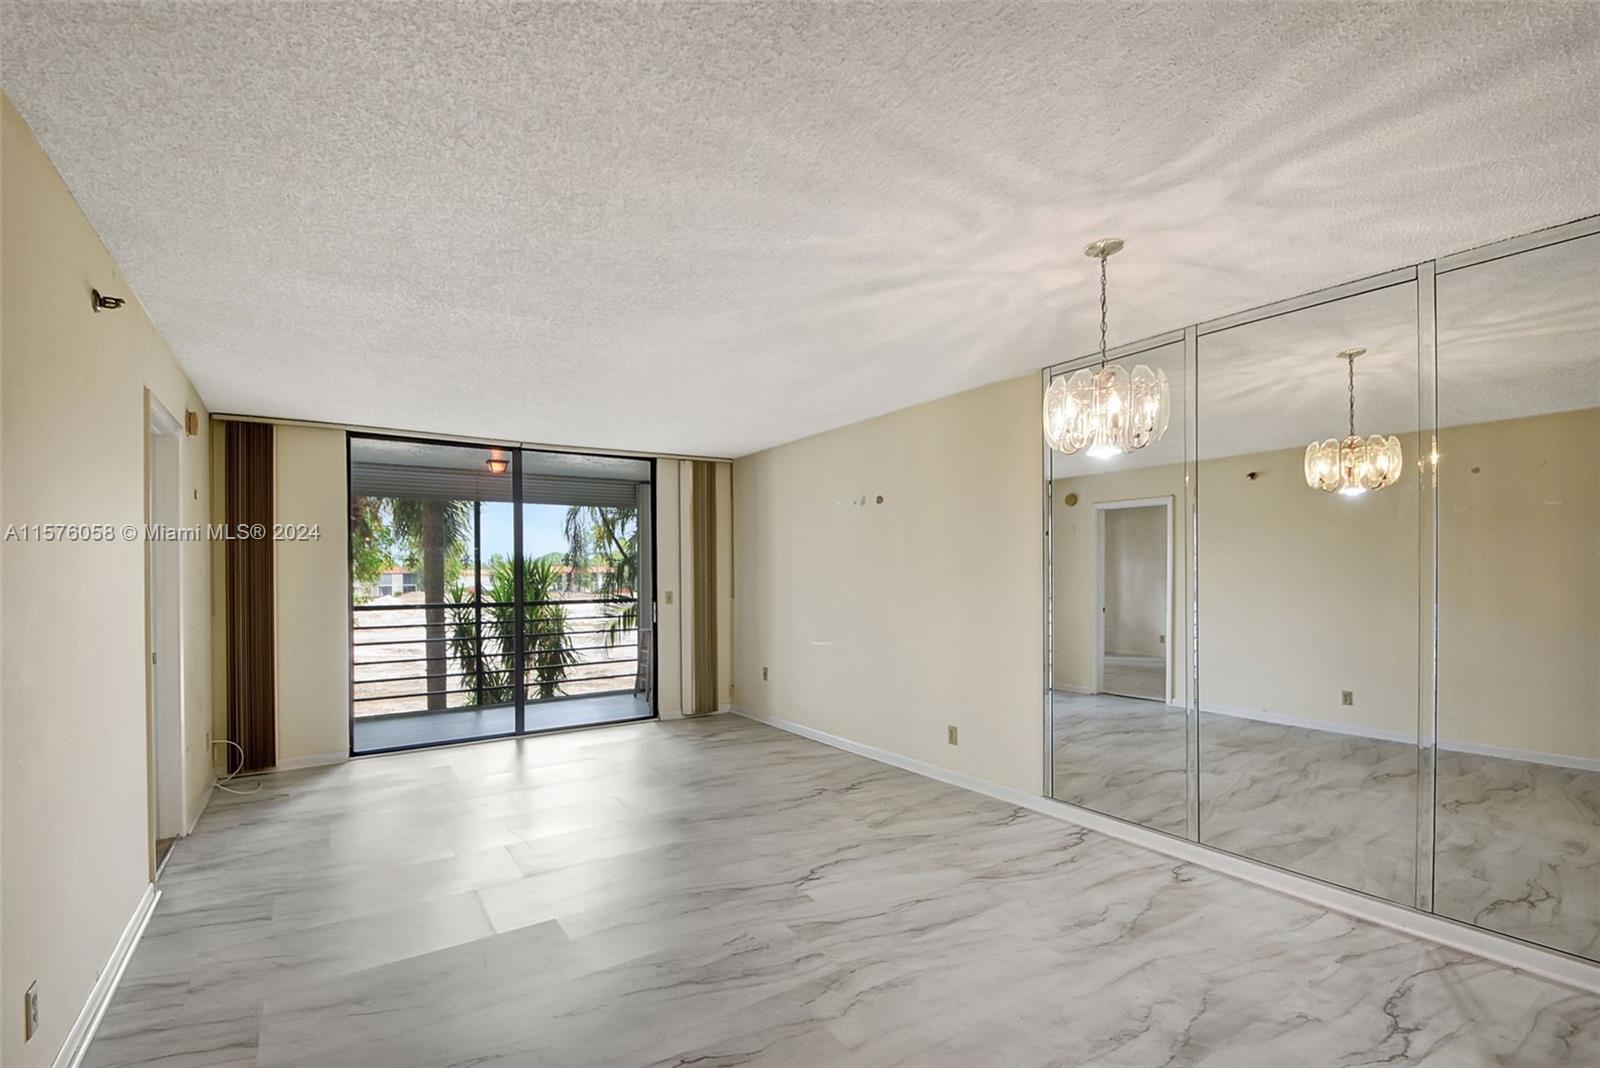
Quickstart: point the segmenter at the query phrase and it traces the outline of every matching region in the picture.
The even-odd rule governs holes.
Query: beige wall
[[[1353,498],[1311,490],[1305,483],[1302,447],[1212,460],[1199,465],[1198,490],[1200,705],[1210,711],[1289,716],[1385,736],[1417,737],[1419,590],[1418,524],[1421,488],[1413,466],[1395,487]],[[1408,464],[1414,457],[1414,437],[1404,442]],[[1353,691],[1353,706],[1341,705],[1341,690]]]
[[[1441,430],[1439,553],[1440,590],[1439,731],[1442,740],[1600,761],[1600,408],[1560,414]]]
[[[291,767],[345,760],[349,751],[349,645],[348,496],[346,434],[340,430],[282,425],[274,428],[275,522],[282,524],[313,524],[319,528],[320,538],[307,541],[282,540],[275,544],[276,632],[277,766]]]
[[[0,628],[1,882],[0,922],[0,1064],[19,1066],[50,1064],[150,881],[144,546],[121,538],[112,542],[3,543],[0,582],[5,610]],[[180,420],[185,410],[205,411],[199,398],[9,99],[0,103],[0,274],[0,525],[57,522],[144,525],[145,389]],[[186,542],[179,553],[187,802],[193,819],[209,785],[210,662],[208,550],[202,542]],[[209,510],[209,424],[202,418],[200,435],[180,440],[182,523],[204,524]],[[41,1032],[23,1044],[22,991],[36,980],[42,1007]],[[88,303],[90,287],[130,299],[119,311],[95,314]]]
[[[1042,760],[1042,480],[1038,423],[1039,379],[1030,375],[897,412],[739,459],[733,464],[736,705],[755,714],[780,718],[1033,793],[1040,789]],[[960,727],[960,745],[947,745],[946,725]]]
[[[1310,491],[1304,484],[1302,450],[1290,449],[1207,461],[1199,466],[1201,706],[1219,712],[1286,717],[1378,736],[1416,737],[1419,608],[1418,493],[1423,490],[1412,465],[1397,487],[1353,499]],[[1600,410],[1587,410],[1441,430],[1439,550],[1439,736],[1446,746],[1541,754],[1579,761],[1600,759],[1600,469]],[[1055,481],[1053,555],[1056,596],[1056,685],[1082,691],[1092,686],[1095,503],[1173,494],[1182,509],[1182,467],[1165,465]],[[1175,623],[1174,665],[1184,656],[1185,627]],[[1175,520],[1175,544],[1185,546],[1181,520]],[[1342,689],[1353,691],[1354,705],[1341,705]],[[1189,557],[1181,548],[1177,566],[1188,571]],[[1174,618],[1185,619],[1180,592]]]

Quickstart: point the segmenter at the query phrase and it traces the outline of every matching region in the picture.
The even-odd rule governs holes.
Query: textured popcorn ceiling
[[[286,3],[4,3],[0,77],[210,405],[222,410],[582,445],[735,455],[1059,361],[1094,347],[1097,292],[1085,241],[1116,233],[1130,244],[1113,262],[1113,343],[1600,210],[1600,11],[1592,4],[862,5],[603,6]]]

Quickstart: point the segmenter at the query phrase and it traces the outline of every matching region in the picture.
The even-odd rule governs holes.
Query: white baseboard
[[[1353,724],[1307,718],[1266,711],[1225,706],[1209,705],[1201,709],[1204,713],[1367,739],[1414,746],[1417,740],[1414,733],[1374,728]],[[1600,758],[1582,757],[1488,745],[1448,738],[1437,741],[1439,750],[1592,772],[1600,771]],[[1098,692],[1090,688],[1057,684],[1053,690],[1078,695],[1094,695]],[[1181,711],[1187,705],[1178,701],[1168,701],[1167,706]]]
[[[1108,654],[1103,657],[1103,663],[1108,666],[1127,667],[1161,668],[1164,664],[1164,658],[1158,654],[1153,656],[1138,654]]]
[[[1416,746],[1417,736],[1415,731],[1409,732],[1367,727],[1361,725],[1309,718],[1261,710],[1214,705],[1206,705],[1201,708],[1202,713],[1319,731],[1371,740],[1386,741]]]
[[[53,1068],[78,1068],[101,1022],[136,946],[146,927],[161,895],[154,884],[149,884],[101,973],[53,1062]]]
[[[730,711],[745,718],[1088,829],[1343,914],[1595,994],[1600,994],[1600,966],[1462,923],[1278,869],[1071,805],[991,782],[793,722],[732,707]]]
[[[1438,744],[1439,749],[1447,751],[1593,772],[1600,772],[1600,758],[1587,758],[1485,745],[1457,740],[1441,739]]]
[[[346,762],[349,758],[349,753],[341,751],[336,753],[314,754],[302,756],[278,759],[273,770],[292,770],[331,765]]]
[[[1349,736],[1415,746],[1418,739],[1414,733],[1366,727],[1359,725],[1303,718],[1262,711],[1221,706],[1206,706],[1201,709],[1206,714],[1218,715],[1315,730]],[[1444,738],[1440,738],[1436,748],[1445,751],[1587,771],[1600,771],[1600,759],[1580,757],[1495,746]]]

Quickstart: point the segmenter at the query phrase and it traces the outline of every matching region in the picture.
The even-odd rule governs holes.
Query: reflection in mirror
[[[1197,352],[1198,693],[1200,839],[1206,844],[1409,905],[1415,897],[1418,788],[1419,529],[1417,289],[1410,282],[1201,336]],[[1348,447],[1354,381],[1354,432],[1364,444],[1396,435],[1403,465],[1391,485]],[[1314,470],[1307,444],[1329,442],[1347,472]]]
[[[1183,346],[1178,342],[1123,359],[1165,372],[1171,388],[1171,422],[1163,438],[1137,451],[1108,457],[1051,452],[1052,728],[1053,794],[1056,798],[1177,835],[1186,834],[1187,780],[1186,700],[1185,575],[1181,553],[1185,526]]]
[[[1439,339],[1439,529],[1438,772],[1434,903],[1438,913],[1575,954],[1600,959],[1600,235],[1446,272],[1437,280]]]

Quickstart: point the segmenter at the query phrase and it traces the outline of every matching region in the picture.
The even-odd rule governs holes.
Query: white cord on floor
[[[245,790],[232,788],[225,784],[230,782],[239,774],[239,770],[235,770],[224,777],[216,780],[215,784],[218,789],[237,795],[248,796],[259,792],[263,784],[259,781],[255,782],[253,790]],[[243,748],[237,743],[228,739],[214,739],[212,744],[230,746],[238,750],[242,768],[245,756]]]

